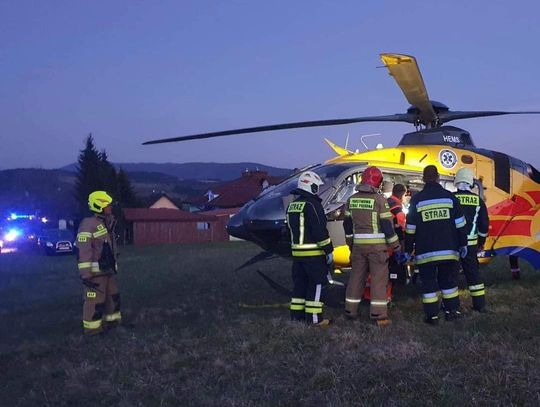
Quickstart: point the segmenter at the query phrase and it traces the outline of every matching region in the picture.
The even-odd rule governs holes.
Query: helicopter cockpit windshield
[[[344,175],[358,168],[358,163],[346,163],[344,164],[326,164],[309,167],[297,172],[277,186],[267,188],[257,197],[248,203],[235,215],[230,219],[227,227],[230,234],[237,237],[258,242],[262,247],[269,248],[268,242],[275,242],[279,245],[280,238],[285,232],[285,213],[288,205],[295,197],[292,192],[297,186],[299,176],[303,171],[308,170],[316,172],[324,182],[318,194],[324,203],[327,199],[334,194],[336,185]],[[282,250],[274,245],[271,249],[278,252]],[[287,242],[285,250],[290,250],[290,246]]]

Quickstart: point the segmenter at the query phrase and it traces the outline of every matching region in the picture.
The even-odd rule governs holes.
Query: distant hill
[[[152,163],[128,163],[114,165],[122,168],[126,171],[139,198],[147,198],[156,194],[165,193],[172,198],[179,200],[184,200],[194,197],[203,195],[208,189],[221,182],[239,178],[245,169],[267,171],[270,175],[277,176],[287,175],[292,171],[287,169],[266,166],[254,163],[221,164],[213,163],[158,164]],[[76,177],[76,165],[72,164],[57,170],[39,169],[20,169],[0,170],[0,216],[13,211],[28,212],[32,213],[36,211],[52,216],[65,217],[72,213],[76,205],[74,194],[74,188]]]
[[[285,176],[291,173],[292,169],[279,168],[250,162],[234,163],[207,163],[193,162],[191,163],[165,163],[161,164],[157,163],[114,163],[115,167],[120,168],[129,173],[160,173],[176,177],[181,180],[183,179],[196,180],[206,180],[229,181],[240,177],[241,173],[247,169],[265,171],[274,176]],[[61,170],[76,172],[77,164],[71,164],[59,169]]]

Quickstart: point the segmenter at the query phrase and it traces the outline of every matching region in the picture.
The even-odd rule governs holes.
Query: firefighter
[[[317,194],[323,182],[319,176],[313,171],[306,171],[301,174],[298,180],[297,188],[292,193],[298,197],[288,205],[286,217],[291,237],[291,249],[293,258],[292,275],[294,286],[290,306],[291,320],[302,321],[319,326],[328,326],[331,320],[323,318],[323,302],[321,298],[322,288],[328,283],[327,272],[328,268],[333,262],[333,246],[326,227],[326,217],[320,199]]]
[[[404,239],[405,233],[406,217],[403,211],[403,205],[402,200],[404,195],[406,191],[406,187],[401,184],[395,184],[392,189],[392,195],[388,199],[388,203],[390,211],[393,216],[393,222],[395,231],[401,243]]]
[[[472,298],[473,309],[479,312],[485,312],[485,287],[479,272],[479,265],[477,257],[478,251],[483,249],[488,232],[489,224],[489,220],[486,206],[483,200],[476,194],[470,190],[474,185],[474,174],[469,168],[461,168],[456,174],[454,181],[457,190],[454,194],[460,202],[467,224],[465,228],[467,235],[467,256],[461,259],[461,265],[467,281],[469,291]]]
[[[434,324],[438,322],[439,305],[438,292],[440,287],[442,294],[446,320],[451,321],[461,318],[462,314],[458,311],[460,303],[457,281],[457,271],[458,260],[467,256],[467,250],[466,221],[459,201],[452,193],[444,189],[439,183],[439,174],[436,166],[428,165],[423,170],[424,189],[412,197],[407,218],[405,246],[406,253],[410,256],[414,250],[416,263],[418,267],[422,290],[422,299],[425,315],[425,323]]]
[[[346,241],[351,251],[351,261],[352,269],[346,293],[345,314],[348,319],[355,319],[358,315],[358,310],[368,273],[371,275],[370,300],[370,317],[378,326],[385,326],[390,324],[387,311],[387,296],[388,272],[387,263],[389,247],[399,254],[400,248],[398,237],[395,233],[392,222],[392,218],[387,201],[379,191],[383,177],[382,172],[376,167],[369,167],[363,172],[360,184],[356,188],[357,192],[350,197],[346,204],[344,224]]]
[[[78,259],[78,268],[84,287],[83,326],[84,334],[94,334],[102,332],[105,327],[114,327],[121,321],[120,302],[120,296],[114,276],[117,270],[114,231],[115,220],[112,214],[112,198],[104,191],[94,191],[89,195],[88,202],[90,210],[94,212],[94,216],[84,218],[81,222],[77,235]]]
[[[392,189],[391,195],[387,200],[393,219],[394,230],[399,239],[401,250],[404,251],[404,242],[405,232],[406,216],[403,210],[403,205],[402,200],[407,188],[402,184],[395,184]],[[398,262],[395,256],[390,256],[388,264],[391,279],[393,279],[390,283],[390,292],[393,297],[393,285],[395,279],[398,282],[405,283],[407,279],[407,265]]]

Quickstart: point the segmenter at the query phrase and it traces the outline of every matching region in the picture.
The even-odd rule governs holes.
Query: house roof
[[[201,215],[196,213],[192,213],[180,210],[160,208],[159,209],[141,208],[127,208],[123,210],[125,218],[129,221],[163,221],[186,222],[192,222],[199,221],[204,222],[215,221],[217,220],[216,216],[206,215]]]
[[[199,214],[213,216],[223,216],[234,215],[239,212],[239,210],[242,208],[238,207],[233,207],[235,208],[223,208],[206,211],[200,212],[198,212]]]
[[[156,209],[165,208],[174,209],[178,210],[180,208],[166,195],[164,194],[154,202],[149,208],[152,209]]]
[[[219,195],[208,203],[209,206],[224,208],[229,208],[240,207],[250,200],[254,198],[262,192],[264,180],[270,185],[274,185],[280,182],[283,178],[279,177],[269,176],[267,172],[261,171],[248,171],[243,173],[241,177],[232,181],[219,185],[212,191]]]
[[[173,197],[170,195],[164,192],[161,192],[157,193],[153,193],[145,198],[144,197],[144,202],[146,207],[150,207],[154,204],[158,203],[162,198],[164,198],[168,200],[175,206],[179,208],[181,207],[182,203],[181,199]]]

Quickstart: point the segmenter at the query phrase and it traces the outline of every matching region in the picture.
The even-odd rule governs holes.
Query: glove
[[[334,260],[333,259],[333,253],[330,253],[326,255],[326,263],[327,265],[331,265],[332,264]]]
[[[401,265],[406,263],[411,259],[411,255],[407,253],[404,253],[400,251],[395,251],[394,253],[394,257],[397,263]]]
[[[459,253],[461,258],[465,258],[466,257],[468,253],[468,249],[467,246],[462,246],[461,248],[460,246]]]

